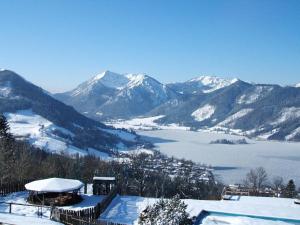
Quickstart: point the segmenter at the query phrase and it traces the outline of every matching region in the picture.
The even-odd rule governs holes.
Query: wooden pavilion
[[[28,183],[25,186],[26,190],[28,190],[29,194],[28,201],[31,203],[36,204],[56,206],[61,206],[72,205],[78,203],[82,201],[79,191],[85,185],[81,181],[77,180],[57,178],[51,178],[47,179],[39,180]]]

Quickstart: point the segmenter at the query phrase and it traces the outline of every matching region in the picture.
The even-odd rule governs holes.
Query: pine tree
[[[162,199],[160,200],[152,206],[148,206],[141,214],[139,218],[139,224],[142,225],[191,225],[192,223],[187,212],[186,213],[187,206],[182,200],[181,202],[179,195],[177,195],[171,199],[166,200]]]
[[[284,190],[284,197],[288,198],[292,198],[296,196],[297,195],[296,188],[296,187],[293,180],[290,180]]]
[[[11,136],[9,125],[7,120],[5,116],[1,115],[0,116],[0,138],[10,138],[8,139],[12,138],[12,134]]]
[[[15,179],[14,174],[14,168],[16,165],[16,144],[14,139],[9,131],[10,129],[8,123],[6,119],[2,114],[0,117],[0,161],[1,159],[0,166],[1,172],[0,177],[2,181],[11,180]]]

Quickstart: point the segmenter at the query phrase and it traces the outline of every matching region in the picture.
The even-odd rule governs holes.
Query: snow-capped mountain
[[[300,89],[292,87],[285,87],[274,85],[247,83],[238,79],[226,79],[209,76],[202,76],[180,83],[174,83],[165,85],[145,74],[118,74],[107,71],[96,76],[69,92],[56,95],[57,98],[73,106],[80,112],[92,118],[100,120],[123,119],[135,118],[140,116],[147,117],[160,117],[156,122],[162,125],[177,124],[195,129],[204,129],[219,130],[270,139],[296,141],[300,141],[300,118],[299,114],[300,106]]]
[[[298,88],[300,87],[300,83],[299,83],[294,86]]]
[[[190,97],[176,108],[164,114],[165,116],[158,121],[163,124],[179,123],[185,126],[189,126],[195,129],[208,129],[218,131],[231,132],[266,139],[296,141],[300,141],[300,90],[292,87],[282,87],[278,85],[273,85],[251,84],[241,81],[236,81],[230,85],[213,92],[196,94]],[[160,114],[169,110],[161,109],[156,114]]]
[[[62,103],[47,94],[47,92],[27,81],[12,71],[6,70],[0,71],[0,112],[6,116],[11,128],[11,132],[16,136],[20,138],[26,139],[35,146],[51,151],[70,153],[77,153],[81,155],[91,154],[90,153],[103,156],[103,152],[110,153],[119,148],[127,148],[141,144],[137,135],[128,132],[124,130],[118,130],[90,119],[76,112],[73,108]]]
[[[185,94],[193,94],[201,92],[206,93],[212,92],[218,89],[223,88],[237,81],[239,79],[226,79],[213,76],[202,76],[191,79],[185,82],[179,83],[174,83],[168,84],[168,86],[180,93]]]
[[[100,120],[102,119],[121,118],[127,118],[142,115],[152,110],[156,107],[169,101],[177,97],[177,93],[168,87],[149,76],[144,74],[119,74],[108,71],[102,73],[81,84],[76,88],[69,92],[53,95],[58,99],[66,103],[75,107],[80,112],[92,118]]]

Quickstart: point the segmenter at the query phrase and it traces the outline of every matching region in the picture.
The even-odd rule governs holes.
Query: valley
[[[300,143],[292,142],[266,141],[260,141],[252,139],[247,139],[248,144],[238,144],[234,145],[222,144],[210,144],[210,142],[219,139],[237,140],[243,138],[241,136],[204,131],[170,130],[139,131],[138,134],[142,135],[148,140],[153,141],[159,151],[168,155],[203,163],[211,166],[215,169],[214,174],[218,175],[219,179],[228,184],[237,183],[241,183],[250,169],[256,167],[263,166],[271,179],[275,176],[281,176],[286,180],[293,178],[299,183],[300,179],[299,169],[300,157]]]

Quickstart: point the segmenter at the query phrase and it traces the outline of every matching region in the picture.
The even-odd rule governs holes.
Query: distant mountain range
[[[119,119],[129,119],[137,117],[147,117],[163,115],[155,122],[165,125],[173,123],[191,127],[191,129],[207,129],[216,131],[231,132],[264,139],[277,140],[300,141],[300,90],[299,85],[282,87],[278,85],[260,84],[247,83],[238,79],[225,79],[209,76],[201,76],[182,83],[163,84],[148,75],[142,74],[121,74],[105,71],[80,85],[75,89],[65,93],[55,94],[54,97],[63,102],[74,107],[79,112],[93,119],[100,121]]]
[[[58,99],[69,105],[71,105],[80,112],[85,115],[96,120],[125,118],[129,118],[146,114],[150,111],[163,104],[175,99],[180,99],[181,95],[167,86],[162,84],[153,78],[144,74],[127,74],[123,75],[107,71],[106,71],[81,84],[73,90],[65,93],[53,95]]]
[[[92,154],[105,157],[113,153],[114,150],[121,150],[144,145],[139,136],[126,130],[117,129],[110,127],[86,117],[75,110],[71,107],[53,98],[49,93],[29,82],[14,72],[7,70],[0,70],[0,113],[4,114],[8,120],[13,134],[19,138],[25,139],[34,145],[43,149],[53,152],[61,152],[73,154],[77,153],[81,155]],[[103,85],[103,88],[107,87]]]

